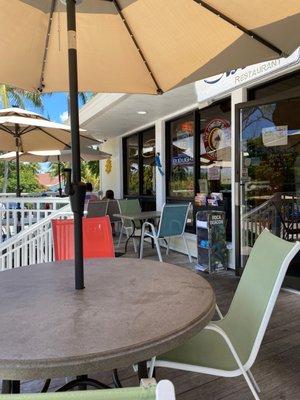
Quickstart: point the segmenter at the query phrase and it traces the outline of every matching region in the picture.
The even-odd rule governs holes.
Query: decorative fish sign
[[[157,153],[155,157],[155,165],[158,169],[160,174],[161,174],[162,177],[164,174],[162,167],[161,161],[160,158],[160,153]]]

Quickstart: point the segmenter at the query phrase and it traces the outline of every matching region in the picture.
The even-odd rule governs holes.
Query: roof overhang
[[[107,139],[120,136],[146,126],[149,126],[159,119],[190,108],[197,108],[197,97],[194,83],[192,83],[163,94],[164,95],[146,95],[136,94],[132,95],[124,94],[98,94],[93,98],[84,106],[80,109],[80,124],[82,128],[86,129],[98,139]],[[139,114],[138,111],[146,111],[146,114]]]

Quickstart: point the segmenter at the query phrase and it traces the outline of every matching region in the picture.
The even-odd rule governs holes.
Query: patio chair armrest
[[[217,303],[216,304],[216,308],[215,306],[216,310],[216,311],[220,320],[222,320],[224,317]]]
[[[149,227],[150,227],[153,236],[156,236],[156,232],[155,228],[153,224],[147,221],[145,221],[142,226],[143,229],[146,229],[144,228],[148,226]],[[147,234],[146,231],[145,234]]]
[[[203,329],[206,330],[210,330],[215,332],[219,334],[223,338],[226,343],[236,362],[241,371],[245,372],[245,369],[241,361],[237,352],[232,343],[230,339],[226,333],[223,329],[216,325],[211,322]]]

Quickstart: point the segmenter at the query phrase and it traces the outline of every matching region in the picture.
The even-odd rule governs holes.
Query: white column
[[[235,206],[238,200],[239,196],[239,185],[235,185],[235,173],[236,169],[235,160],[235,151],[240,152],[240,149],[235,149],[235,135],[238,134],[238,127],[235,126],[235,105],[239,103],[247,101],[247,92],[246,88],[241,88],[234,90],[231,94],[231,141],[232,151],[231,155],[232,161],[232,173],[231,177],[232,199],[231,197],[232,203],[232,234],[233,260],[235,260],[236,252],[236,234],[235,225],[236,221],[235,216]]]
[[[124,169],[123,166],[123,145],[122,138],[120,137],[118,138],[117,139],[117,144],[118,150],[116,167],[118,168],[117,182],[117,186],[119,189],[116,198],[122,199],[124,195],[123,180]]]
[[[161,119],[156,121],[155,126],[155,139],[156,153],[160,153],[160,159],[164,175],[161,175],[157,167],[156,169],[156,208],[158,211],[161,210],[166,198],[165,183],[165,122]]]
[[[122,198],[123,194],[123,168],[122,145],[122,138],[118,137],[119,138],[112,138],[106,141],[101,147],[102,150],[106,152],[111,154],[112,168],[110,173],[106,172],[105,168],[106,160],[101,160],[101,189],[105,195],[106,190],[113,190],[114,192],[115,198]]]
[[[103,186],[102,171],[102,162],[100,159],[98,163],[99,165],[99,190],[102,191],[103,191]]]

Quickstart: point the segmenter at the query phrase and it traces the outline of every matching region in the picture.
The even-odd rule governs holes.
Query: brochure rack
[[[222,270],[227,269],[228,263],[228,253],[226,241],[226,227],[225,212],[221,211],[215,211],[205,210],[197,212],[196,217],[197,243],[197,254],[198,252],[196,269],[210,273],[216,272]]]

